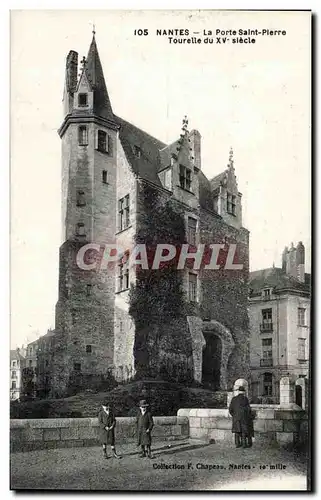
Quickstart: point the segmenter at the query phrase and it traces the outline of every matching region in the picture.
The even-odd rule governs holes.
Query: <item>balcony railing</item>
[[[272,367],[273,365],[273,359],[271,358],[266,358],[264,359],[260,359],[260,366],[263,367]]]
[[[260,325],[260,329],[261,333],[272,332],[273,332],[273,323],[271,322],[265,322],[261,324]]]

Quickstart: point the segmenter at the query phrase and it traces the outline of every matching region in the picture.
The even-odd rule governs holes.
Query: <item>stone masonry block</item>
[[[78,430],[78,437],[81,439],[96,439],[98,436],[98,430],[97,428],[87,427],[89,428],[83,427],[79,427]]]
[[[293,444],[294,440],[294,435],[293,433],[277,432],[276,435],[277,442],[284,445],[287,444]]]
[[[37,428],[27,428],[25,429],[24,430],[24,440],[27,441],[43,441],[44,436],[44,432],[43,429]]]
[[[201,418],[195,417],[190,417],[189,422],[190,429],[191,428],[199,428],[201,424]]]
[[[71,427],[67,428],[61,428],[61,440],[69,440],[73,439],[74,440],[79,438],[78,427]]]
[[[272,409],[265,408],[257,410],[256,411],[256,418],[259,419],[274,419],[275,417],[275,409]]]
[[[193,439],[199,439],[208,440],[208,429],[200,428],[196,428],[196,427],[190,429],[190,438]]]
[[[232,419],[230,418],[221,418],[212,417],[208,418],[201,418],[201,426],[204,427],[216,429],[231,430],[232,428]]]
[[[300,426],[300,421],[296,421],[286,420],[284,421],[283,422],[283,432],[299,432]]]
[[[177,421],[176,415],[171,417],[154,417],[154,424],[157,425],[165,426],[168,425],[176,425]]]
[[[210,431],[209,429],[208,438],[210,439],[214,439],[215,441],[219,441],[232,442],[234,438],[232,432],[228,430],[216,429],[211,429]]]
[[[58,448],[60,444],[60,441],[56,440],[48,440],[43,443],[45,449],[51,449]]]
[[[183,417],[179,416],[178,418],[177,416],[176,423],[178,425],[187,425],[189,424],[189,420],[188,417]]]
[[[260,432],[264,432],[266,430],[265,425],[265,421],[263,420],[254,420],[254,431]]]
[[[177,417],[189,417],[191,409],[189,408],[181,408],[183,409],[179,409],[177,413]]]
[[[280,433],[283,429],[283,422],[280,420],[265,420],[265,430],[268,431],[280,431]]]
[[[182,426],[178,425],[173,425],[171,428],[171,434],[174,436],[181,436],[182,434]]]
[[[153,428],[152,435],[159,437],[162,436],[168,436],[172,435],[172,428],[169,426],[156,426]]]
[[[44,441],[54,441],[60,440],[60,429],[44,429]]]

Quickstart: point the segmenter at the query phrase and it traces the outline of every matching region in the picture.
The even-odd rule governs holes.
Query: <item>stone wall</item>
[[[308,418],[307,413],[301,410],[293,409],[284,409],[276,406],[250,405],[255,415],[254,426],[254,437],[255,441],[262,441],[268,443],[277,443],[281,445],[292,445],[307,442],[308,438]],[[204,409],[181,409],[177,412],[179,417],[188,417],[189,421],[189,435],[191,439],[196,439],[208,442],[212,440],[217,441],[224,441],[232,444],[234,441],[234,436],[231,431],[232,427],[232,419],[227,409]]]
[[[64,419],[40,419],[18,420],[11,420],[10,425],[10,443],[11,451],[28,451],[38,449],[71,447],[94,446],[99,445],[98,433],[99,429],[97,418],[66,418]],[[171,417],[154,417],[154,428],[152,432],[153,441],[170,441],[188,438],[188,417],[173,416]],[[136,429],[136,419],[131,417],[118,417],[116,427],[116,444],[136,442],[137,438]]]

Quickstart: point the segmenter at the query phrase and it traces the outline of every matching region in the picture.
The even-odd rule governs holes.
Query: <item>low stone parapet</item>
[[[299,409],[287,408],[282,408],[277,405],[270,407],[263,405],[251,405],[254,416],[254,430],[255,440],[271,443],[275,442],[284,445],[306,443],[308,436],[308,418],[306,412]],[[189,421],[189,435],[191,439],[196,439],[207,442],[216,441],[224,441],[232,443],[234,439],[232,432],[232,418],[229,414],[228,409],[179,409],[178,416],[188,417]]]
[[[99,428],[97,418],[66,418],[62,419],[32,419],[10,420],[10,441],[11,451],[26,451],[38,449],[51,448],[94,446],[99,444]],[[154,440],[165,441],[189,438],[189,428],[188,417],[180,416],[173,416],[169,417],[154,417],[154,428],[152,433]],[[118,417],[115,431],[116,443],[124,443],[135,442],[137,438],[136,427],[136,419],[132,417]]]

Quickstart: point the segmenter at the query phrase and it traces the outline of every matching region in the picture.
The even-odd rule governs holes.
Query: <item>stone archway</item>
[[[216,320],[204,321],[200,318],[195,316],[188,316],[187,319],[191,335],[193,356],[194,370],[194,379],[199,382],[202,382],[203,349],[206,348],[206,341],[204,336],[209,337],[212,335],[217,336],[221,342],[221,352],[220,377],[220,389],[225,390],[227,389],[227,367],[229,358],[234,348],[235,344],[232,336],[230,330]]]
[[[219,336],[214,334],[211,332],[203,332],[204,337],[206,343],[203,349],[202,362],[202,384],[206,387],[212,390],[220,390],[220,383],[222,355],[222,342]]]

